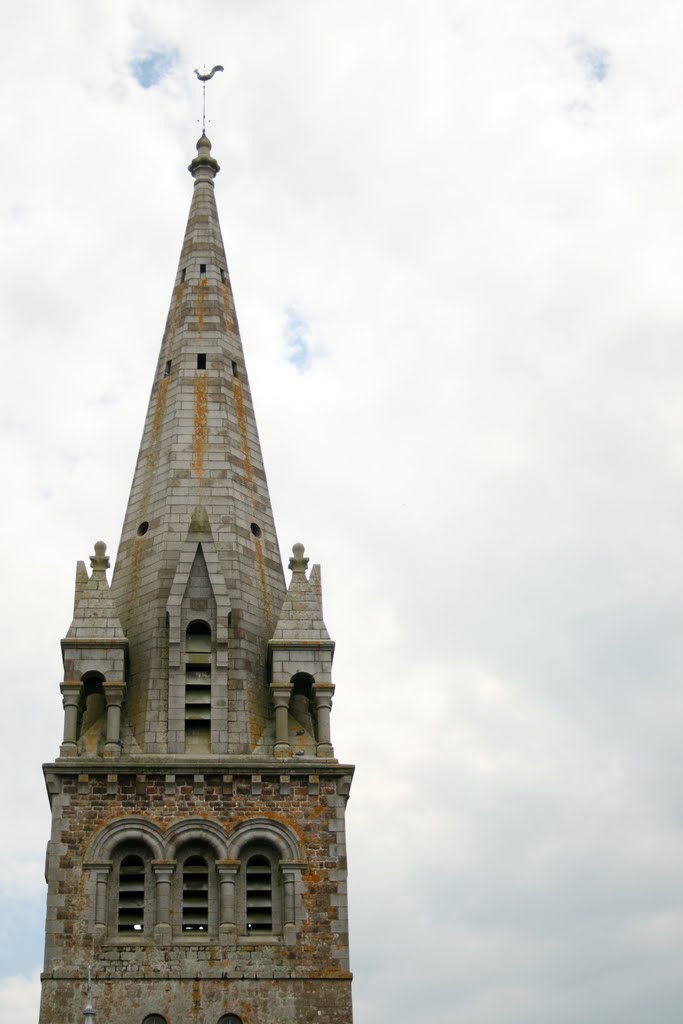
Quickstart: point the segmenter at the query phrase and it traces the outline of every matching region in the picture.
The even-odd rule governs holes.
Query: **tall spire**
[[[211,154],[211,142],[203,132],[189,169],[194,179],[193,196],[122,533],[111,591],[129,644],[128,731],[123,734],[124,753],[181,752],[180,732],[174,731],[174,673],[179,667],[185,638],[187,594],[196,591],[195,602],[215,601],[216,658],[225,667],[230,647],[227,710],[222,721],[211,716],[211,750],[250,753],[258,750],[269,717],[265,665],[268,639],[272,636],[286,589],[214,193],[214,179],[220,168]]]
[[[344,817],[354,768],[336,760],[330,734],[333,644],[323,620],[320,566],[308,567],[302,543],[293,545],[290,588],[286,591],[214,196],[214,179],[219,170],[204,132],[190,167],[195,187],[125,519],[112,585],[108,585],[106,545],[97,541],[89,575],[84,561],[77,565],[73,621],[62,643],[64,731],[58,759],[44,768],[53,817],[46,863],[48,894],[40,1024],[73,1024],[96,1017],[99,1024],[122,1022],[324,1020],[352,1024]]]

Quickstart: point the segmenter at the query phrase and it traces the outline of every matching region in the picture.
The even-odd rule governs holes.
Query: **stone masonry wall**
[[[93,1001],[97,1024],[141,1024],[146,1014],[161,1013],[169,1024],[216,1024],[224,1013],[236,1013],[244,1024],[352,1024],[351,983],[348,979],[310,979],[306,980],[266,979],[256,981],[247,979],[213,980],[187,978],[182,982],[149,979],[143,984],[124,981],[104,982],[96,980],[93,985]],[[61,980],[44,983],[41,1022],[48,1024],[82,1024],[85,1001],[85,983]]]
[[[221,1011],[238,1013],[245,1024],[283,1024],[321,1019],[331,1024],[351,1024],[344,816],[351,770],[339,766],[314,775],[299,765],[271,771],[193,774],[127,770],[118,764],[117,772],[47,773],[53,808],[53,828],[48,859],[48,912],[43,1005],[39,1024],[81,1024],[83,1006],[81,982],[92,964],[95,993],[100,992],[97,1024],[140,1024],[146,1012],[164,1013],[169,1024],[182,1021],[217,1021]],[[144,935],[118,934],[115,915],[115,870],[109,871],[107,924],[98,929],[96,919],[97,872],[85,866],[95,837],[108,825],[127,819],[144,818],[164,834],[174,823],[200,818],[204,827],[216,827],[229,835],[239,824],[260,818],[283,824],[297,839],[302,866],[296,886],[296,935],[291,945],[281,937],[238,935],[222,945],[215,927],[205,936],[180,932],[177,913],[168,942],[158,943],[147,921]]]

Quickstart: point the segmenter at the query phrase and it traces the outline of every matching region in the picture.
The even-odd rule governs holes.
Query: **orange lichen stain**
[[[156,464],[158,442],[162,424],[170,377],[163,377],[159,383],[156,405],[153,418],[149,449],[147,453],[147,466],[149,470],[153,469]],[[147,486],[145,486],[145,493],[142,498],[144,503],[146,496]]]
[[[144,541],[142,536],[135,536],[132,541],[130,556],[130,582],[126,589],[125,597],[126,615],[126,621],[130,620],[131,613],[137,599],[139,583],[143,554],[143,547]],[[141,513],[141,519],[144,518],[144,509]]]
[[[285,824],[296,834],[297,838],[303,842],[303,832],[297,822],[285,816],[269,810],[266,808],[259,809],[259,816],[265,818]],[[235,825],[244,822],[252,820],[252,814],[235,817],[234,822]]]
[[[203,464],[206,447],[208,408],[208,383],[207,376],[203,374],[195,378],[194,391],[194,425],[193,444],[194,456],[193,463],[197,476],[201,479],[203,475]]]
[[[173,348],[173,344],[180,320],[180,314],[185,286],[183,282],[179,282],[175,291],[175,302],[171,324],[171,335],[169,341],[169,355],[172,355]]]
[[[192,997],[193,1009],[197,1009],[201,1007],[201,1001],[200,984],[199,979],[195,979],[193,983],[192,993]]]
[[[236,327],[233,312],[231,307],[229,289],[226,283],[221,286],[225,324],[226,328],[235,332]]]
[[[204,320],[204,306],[208,280],[205,278],[201,278],[197,286],[198,302],[198,332],[201,336],[203,332]]]
[[[131,554],[131,573],[135,585],[139,577],[140,570],[142,563],[143,550],[144,542],[142,536],[137,536],[133,538]]]
[[[172,359],[174,354],[174,342],[180,322],[180,316],[185,285],[181,281],[174,288],[171,310],[168,317],[163,340],[164,354],[164,359]]]
[[[233,376],[232,380],[236,414],[240,437],[240,446],[242,451],[246,482],[249,490],[253,495],[254,489],[253,474],[249,450],[248,435],[245,414],[241,380]]]
[[[259,580],[265,621],[268,628],[268,635],[272,630],[272,626],[269,599],[265,570],[262,539],[259,537],[256,538],[256,555],[259,573]]]
[[[248,726],[249,730],[249,744],[253,753],[254,749],[262,732],[263,726],[263,721],[262,716],[256,714],[256,713],[250,706]]]

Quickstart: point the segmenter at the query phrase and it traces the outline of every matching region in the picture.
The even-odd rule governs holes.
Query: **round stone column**
[[[271,691],[275,712],[275,737],[274,756],[279,757],[291,757],[291,747],[289,741],[289,727],[288,723],[289,705],[292,683],[271,685]]]
[[[59,685],[63,697],[64,717],[64,732],[63,741],[60,747],[60,757],[72,757],[77,755],[77,748],[78,710],[83,684],[79,681],[66,681]]]
[[[296,863],[290,862],[288,863],[281,863],[280,867],[283,886],[283,939],[285,945],[293,945],[296,940],[296,883],[303,865]]]
[[[335,687],[331,684],[315,684],[314,691],[317,714],[317,757],[333,757],[334,753],[331,741],[330,721],[332,701]]]
[[[241,863],[237,860],[225,860],[217,863],[216,868],[219,878],[220,897],[219,902],[219,941],[225,943],[234,942],[237,935],[237,913],[236,890],[237,876]]]
[[[104,682],[103,687],[107,708],[106,739],[103,752],[105,757],[111,758],[120,756],[121,750],[120,734],[121,716],[121,708],[126,688],[124,682]]]
[[[156,892],[156,919],[154,925],[154,938],[156,943],[163,945],[170,944],[172,937],[171,912],[171,897],[172,881],[175,870],[175,863],[157,860],[152,862],[152,869],[155,878]]]
[[[112,862],[104,862],[93,864],[84,864],[84,868],[92,872],[95,879],[95,937],[100,940],[105,937],[107,930],[107,899],[109,883],[109,876],[112,870]]]

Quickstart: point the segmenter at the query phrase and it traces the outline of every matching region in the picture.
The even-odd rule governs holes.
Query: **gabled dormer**
[[[200,505],[194,510],[185,542],[180,547],[176,571],[167,602],[169,698],[168,723],[168,750],[170,754],[187,754],[197,756],[228,753],[230,746],[228,728],[228,650],[231,604],[206,509]]]

